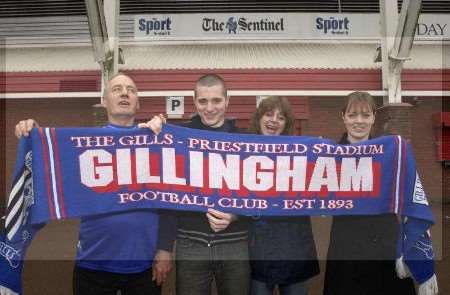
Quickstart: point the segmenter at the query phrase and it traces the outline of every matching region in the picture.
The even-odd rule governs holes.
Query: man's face
[[[215,128],[220,127],[223,125],[225,119],[225,115],[228,105],[229,99],[224,94],[224,90],[222,85],[215,85],[211,86],[197,86],[196,91],[196,97],[194,97],[194,104],[203,124],[207,126]]]
[[[116,119],[122,120],[125,119],[133,119],[136,113],[139,108],[139,101],[136,86],[132,80],[126,76],[120,75],[110,80],[108,84],[106,94],[104,98],[103,103],[107,110],[108,117],[113,124]]]

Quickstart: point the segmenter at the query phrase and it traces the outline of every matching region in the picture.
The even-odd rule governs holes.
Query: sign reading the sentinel
[[[245,14],[240,13],[236,14],[193,14],[151,15],[135,15],[135,39],[146,39],[167,40],[174,39],[178,40],[219,39],[251,39],[260,38],[283,39],[298,35],[298,30],[296,26],[297,21],[293,14],[284,14],[268,13],[263,15],[252,13]]]

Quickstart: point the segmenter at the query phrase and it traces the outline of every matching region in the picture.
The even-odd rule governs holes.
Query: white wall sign
[[[170,97],[166,97],[166,112],[168,116],[182,116],[184,113],[184,97],[180,96],[168,96]]]
[[[169,14],[147,15],[135,15],[134,28],[134,39],[139,40],[184,40],[188,41],[211,40],[280,40],[284,39],[289,40],[341,39],[345,40],[358,39],[380,39],[379,14],[363,14],[349,13],[345,14],[333,13],[229,13],[217,13],[215,14]],[[416,39],[423,40],[450,40],[450,30],[448,14],[422,14],[419,19]]]

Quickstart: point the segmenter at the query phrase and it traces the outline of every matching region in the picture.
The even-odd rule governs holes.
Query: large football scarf
[[[243,215],[366,215],[389,213],[399,214],[402,230],[398,248],[419,284],[434,274],[431,242],[427,231],[434,222],[426,197],[419,179],[410,145],[398,136],[387,136],[351,145],[338,145],[329,140],[312,137],[267,136],[232,134],[196,130],[167,125],[157,137],[146,130],[123,130],[103,128],[41,128],[32,130],[30,137],[20,139],[13,184],[9,200],[5,225],[7,237],[0,244],[0,283],[18,291],[17,286],[7,282],[17,280],[24,250],[37,228],[48,220],[74,218],[146,208],[199,211],[205,211],[210,207],[223,211]]]

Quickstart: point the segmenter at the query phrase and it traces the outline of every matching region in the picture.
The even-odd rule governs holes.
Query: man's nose
[[[206,110],[208,111],[212,111],[214,108],[212,103],[210,102],[208,102],[206,106]]]
[[[120,92],[121,96],[125,96],[128,97],[128,89],[126,87],[122,87],[121,90],[121,94]]]

